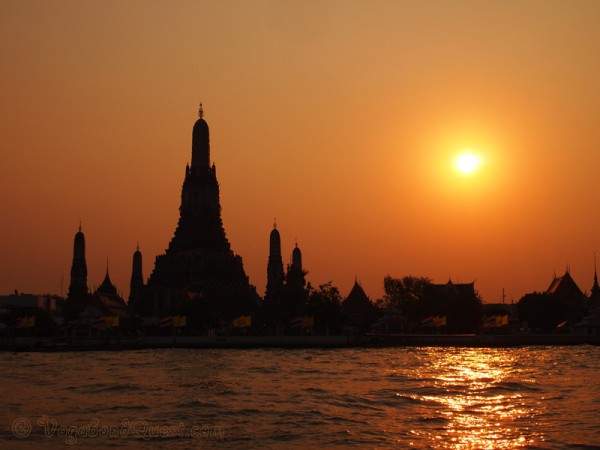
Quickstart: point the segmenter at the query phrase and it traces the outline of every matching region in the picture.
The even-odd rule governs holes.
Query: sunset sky
[[[143,253],[144,277],[149,277],[156,255],[164,252],[175,230],[185,167],[191,156],[191,134],[201,100],[211,132],[211,156],[217,167],[224,226],[233,250],[242,256],[246,271],[261,296],[265,290],[269,235],[276,217],[286,264],[297,238],[313,286],[331,280],[346,296],[357,276],[372,300],[383,295],[383,276],[425,275],[437,282],[474,282],[485,302],[500,302],[504,287],[508,303],[531,291],[547,289],[555,270],[560,276],[567,266],[583,291],[592,287],[595,251],[600,249],[600,1],[212,1],[54,1],[0,0],[0,148],[2,225],[0,239],[0,292],[57,293],[67,293],[74,235],[81,221],[86,238],[89,287],[102,283],[108,258],[111,277],[124,296],[128,296],[132,256],[138,242]],[[469,175],[459,173],[453,161],[466,148],[481,156],[482,165]]]

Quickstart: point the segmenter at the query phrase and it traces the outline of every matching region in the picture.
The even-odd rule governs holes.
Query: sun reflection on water
[[[535,383],[519,370],[515,357],[509,352],[491,352],[485,349],[462,349],[444,350],[432,348],[428,352],[428,364],[418,375],[423,381],[421,388],[425,390],[435,387],[434,393],[411,396],[415,399],[430,405],[431,414],[445,419],[444,426],[437,430],[434,436],[431,429],[424,431],[420,428],[413,428],[412,433],[415,437],[427,434],[433,446],[437,448],[467,448],[488,449],[513,448],[536,444],[543,441],[543,437],[533,430],[518,425],[520,419],[530,419],[537,414],[538,405],[529,405],[518,390],[524,382]]]

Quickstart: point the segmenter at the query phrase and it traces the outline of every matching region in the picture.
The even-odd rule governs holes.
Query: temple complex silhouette
[[[80,225],[74,239],[73,256],[69,289],[64,309],[65,318],[70,321],[70,327],[77,332],[77,328],[86,328],[99,317],[112,316],[123,317],[127,315],[129,307],[120,294],[110,278],[108,265],[108,261],[103,282],[92,291],[88,288],[87,271],[87,264],[85,254],[85,236]]]
[[[233,328],[247,328],[251,324],[253,331],[262,334],[280,334],[297,333],[319,322],[319,315],[353,330],[367,330],[380,314],[387,329],[390,322],[397,322],[400,311],[392,307],[379,311],[360,285],[357,278],[349,296],[338,305],[310,295],[318,292],[306,282],[307,271],[303,268],[302,253],[296,242],[289,263],[284,270],[280,234],[276,221],[269,235],[269,251],[266,289],[263,300],[246,275],[241,257],[234,253],[227,238],[221,215],[220,196],[215,164],[211,162],[209,129],[201,103],[198,118],[193,127],[191,161],[185,168],[177,225],[166,251],[156,257],[153,269],[145,284],[142,266],[142,255],[138,245],[133,255],[129,299],[127,304],[110,279],[107,262],[106,274],[102,283],[93,291],[89,289],[85,250],[86,246],[81,224],[74,238],[70,285],[64,309],[66,321],[74,326],[89,327],[102,318],[109,316],[131,321],[131,330],[141,325],[158,327],[158,318],[185,317],[186,326],[199,332],[232,332]],[[429,315],[442,314],[448,318],[448,331],[454,326],[459,331],[469,328],[463,322],[479,324],[482,313],[473,283],[459,284],[450,282],[440,285],[428,283],[423,292],[424,300],[438,308]],[[567,303],[581,304],[581,309],[600,311],[600,288],[594,264],[594,283],[589,297],[577,287],[568,270],[563,277],[555,277],[545,294]],[[600,327],[600,314],[596,321],[585,326],[595,329]],[[472,311],[474,317],[466,317],[464,310]],[[450,310],[449,304],[462,305]]]

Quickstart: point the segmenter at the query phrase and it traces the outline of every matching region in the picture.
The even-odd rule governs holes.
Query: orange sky
[[[67,293],[74,235],[81,219],[86,237],[89,286],[101,284],[108,257],[112,279],[127,297],[132,255],[139,240],[146,278],[151,272],[155,256],[165,250],[175,230],[185,165],[191,159],[191,132],[200,100],[211,128],[211,155],[217,166],[224,226],[234,251],[242,256],[251,282],[264,294],[269,234],[276,216],[285,255],[290,255],[296,237],[313,285],[332,280],[346,296],[356,275],[373,299],[383,294],[383,276],[424,275],[436,281],[473,281],[487,303],[500,301],[503,286],[508,300],[548,287],[555,269],[560,275],[568,264],[581,289],[591,289],[594,251],[600,252],[600,32],[600,1],[266,1],[209,2],[193,1],[1,1],[0,6],[0,79],[1,193],[0,292],[61,293]],[[486,164],[474,176],[462,177],[452,168],[452,157],[465,146],[482,153]]]

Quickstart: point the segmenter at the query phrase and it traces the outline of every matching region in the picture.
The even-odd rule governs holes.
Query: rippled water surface
[[[66,445],[105,448],[299,448],[311,447],[400,448],[593,448],[600,444],[600,347],[579,346],[575,347],[533,347],[498,349],[450,348],[412,348],[305,350],[204,350],[171,349],[113,352],[61,353],[0,353],[0,422],[3,427],[0,448],[62,448]]]

